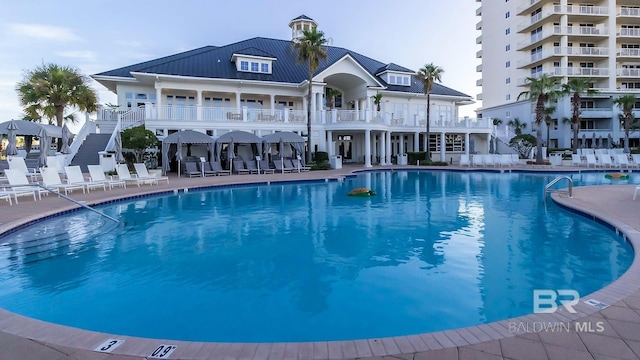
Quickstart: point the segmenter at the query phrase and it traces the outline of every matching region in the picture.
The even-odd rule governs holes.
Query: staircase
[[[88,135],[80,147],[77,153],[71,162],[71,165],[79,165],[83,172],[88,172],[87,165],[96,165],[100,164],[99,156],[98,152],[104,151],[106,146],[112,134],[100,134],[94,133]]]

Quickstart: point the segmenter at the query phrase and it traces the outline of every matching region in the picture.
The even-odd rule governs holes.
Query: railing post
[[[243,106],[242,109],[242,120],[243,122],[247,122],[248,120],[248,110],[247,106]]]
[[[289,120],[290,112],[288,108],[284,108],[284,123],[289,123]]]

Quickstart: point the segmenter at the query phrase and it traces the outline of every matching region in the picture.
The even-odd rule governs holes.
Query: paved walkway
[[[446,360],[497,359],[640,359],[640,256],[636,256],[631,268],[615,283],[589,296],[611,306],[601,311],[583,302],[576,306],[577,313],[536,314],[494,323],[453,330],[411,336],[355,341],[303,343],[247,344],[197,343],[133,338],[79,330],[25,318],[0,309],[0,359],[140,359],[151,358],[151,353],[162,344],[178,345],[177,349],[168,357],[160,357],[161,353],[155,358],[186,359],[440,359]],[[571,200],[562,194],[553,194],[554,200],[562,205],[604,220],[624,233],[635,248],[640,250],[640,201],[632,201],[633,186],[599,186],[597,192],[588,187],[574,188],[574,196]],[[341,170],[336,170],[295,174],[253,175],[200,178],[171,178],[170,183],[157,186],[128,187],[105,192],[98,190],[85,195],[74,192],[74,197],[89,204],[139,194],[222,184],[326,178],[335,178],[363,168],[346,166]],[[51,195],[41,201],[24,198],[16,205],[0,204],[0,233],[33,219],[73,208],[73,204]],[[540,332],[530,331],[536,324],[548,323],[569,324],[569,330],[557,332]],[[91,351],[109,337],[126,341],[110,353]]]

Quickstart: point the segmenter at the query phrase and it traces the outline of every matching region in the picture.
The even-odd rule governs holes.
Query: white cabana
[[[169,162],[178,152],[177,147],[179,143],[181,146],[185,144],[206,144],[211,158],[214,158],[215,141],[213,138],[203,133],[191,130],[184,130],[182,131],[176,132],[166,137],[162,142],[162,169],[165,173],[170,170]],[[175,148],[170,145],[176,144]]]
[[[296,133],[292,132],[275,132],[275,133],[263,136],[262,138],[263,142],[263,154],[266,159],[267,153],[272,144],[279,144],[280,148],[280,152],[282,153],[284,144],[288,144],[295,149],[296,153],[301,156],[302,160],[304,164],[304,149],[305,139]]]
[[[243,131],[231,131],[220,136],[216,141],[216,160],[219,161],[222,147],[223,144],[255,144],[258,150],[263,141],[262,139],[252,133]],[[251,159],[244,159],[247,160],[253,160]]]

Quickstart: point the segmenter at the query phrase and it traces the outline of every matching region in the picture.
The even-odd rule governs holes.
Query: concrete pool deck
[[[143,359],[147,358],[180,359],[430,359],[454,360],[485,359],[640,359],[640,256],[636,256],[629,270],[619,279],[610,285],[581,299],[574,315],[564,309],[553,314],[535,314],[477,326],[417,335],[364,340],[305,343],[273,343],[249,344],[189,342],[138,338],[80,330],[23,317],[0,309],[0,359]],[[634,185],[603,186],[596,191],[591,187],[576,187],[572,199],[561,193],[552,194],[554,200],[561,205],[598,219],[622,232],[637,251],[640,247],[640,200],[632,201]],[[110,191],[95,190],[88,194],[73,192],[72,197],[90,204],[135,195],[214,185],[338,178],[349,174],[355,170],[363,170],[362,166],[346,166],[340,170],[287,174],[261,175],[241,175],[201,178],[181,178],[171,177],[170,184],[130,186],[126,189],[116,188]],[[17,205],[0,204],[0,233],[35,219],[74,208],[69,201],[50,195],[38,202],[23,196]],[[109,353],[93,351],[111,338],[125,341]],[[549,323],[570,325],[555,332],[536,331],[536,327]],[[603,310],[583,302],[590,299],[611,305]],[[158,349],[162,345],[177,346],[168,356],[161,356],[166,348]],[[538,169],[545,172],[557,170],[586,170],[566,167],[546,168]],[[399,169],[405,167],[381,167],[373,169]],[[453,170],[457,167],[438,168],[438,170]],[[520,167],[515,170],[534,170]],[[159,350],[153,358],[152,352]]]

